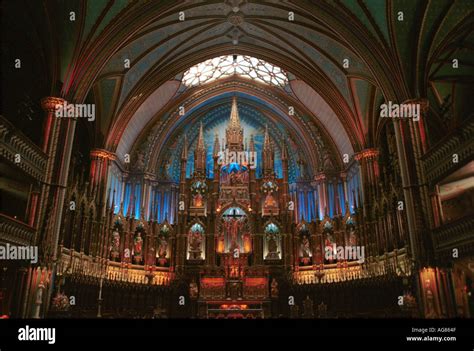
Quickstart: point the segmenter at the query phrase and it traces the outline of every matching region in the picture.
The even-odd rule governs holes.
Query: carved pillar
[[[315,183],[312,183],[317,187],[318,193],[318,206],[319,216],[317,217],[324,217],[326,214],[327,205],[326,198],[326,188],[325,184],[326,180],[326,177],[324,173],[320,173],[315,176]]]
[[[46,97],[40,102],[46,114],[43,137],[43,150],[48,157],[39,204],[38,224],[39,228],[36,243],[40,245],[40,264],[44,267],[48,267],[54,276],[56,267],[56,259],[58,252],[58,244],[64,206],[71,154],[76,122],[76,118],[56,117],[55,113],[58,108],[65,103],[65,100],[57,97]],[[47,308],[54,286],[51,284],[46,292],[47,301]]]
[[[428,101],[425,99],[417,99],[404,102],[404,104],[419,104],[421,113],[419,121],[415,121],[411,118],[399,119],[394,119],[394,127],[404,195],[404,201],[407,218],[410,243],[411,256],[421,265],[427,264],[432,256],[432,250],[429,230],[433,227],[433,222],[431,209],[429,202],[428,188],[426,183],[423,166],[421,158],[426,148],[426,140],[424,134],[423,121],[428,110]]]
[[[370,149],[365,149],[355,155],[355,160],[359,162],[360,168],[362,187],[362,197],[364,204],[364,210],[368,206],[373,205],[373,199],[377,196],[379,192],[378,188],[379,178],[380,175],[378,161],[379,151],[374,148],[368,148]]]

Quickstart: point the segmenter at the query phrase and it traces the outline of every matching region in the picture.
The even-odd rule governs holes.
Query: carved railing
[[[39,147],[1,115],[0,116],[0,156],[8,160],[16,165],[27,174],[38,180],[42,180],[46,169],[47,157]],[[14,162],[18,160],[16,154],[20,157],[19,162]]]
[[[372,278],[391,274],[402,277],[411,275],[412,271],[412,266],[410,261],[404,250],[397,253],[393,252],[384,256],[371,258],[369,262],[362,264],[355,262],[351,262],[344,266],[331,264],[320,270],[311,268],[303,270],[299,270],[293,273],[293,279],[295,283],[300,285],[307,284],[324,284],[337,283],[361,279]]]
[[[450,174],[455,169],[456,165],[453,161],[453,155],[457,154],[458,160],[457,158],[458,164],[463,164],[473,159],[474,153],[474,140],[471,135],[474,135],[474,121],[469,121],[463,125],[454,132],[448,135],[431,148],[423,157],[423,161],[428,182],[433,184]]]
[[[16,219],[10,217],[6,215],[0,213],[0,242],[3,242],[21,246],[26,246],[31,245],[34,239],[35,235],[35,229],[24,223]]]
[[[439,251],[449,249],[456,248],[460,251],[464,251],[462,247],[470,246],[474,246],[474,217],[470,216],[461,218],[455,221],[441,226],[437,228],[433,229],[433,238],[435,250]]]
[[[88,279],[94,279],[98,280],[103,279],[112,282],[148,285],[169,285],[174,277],[174,272],[169,272],[167,268],[155,267],[146,271],[144,266],[135,266],[137,265],[124,266],[120,263],[116,262],[100,260],[84,254],[64,248],[62,248],[60,261],[57,269],[58,274],[65,276],[82,276]]]

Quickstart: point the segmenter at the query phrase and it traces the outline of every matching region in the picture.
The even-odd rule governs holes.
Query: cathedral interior
[[[288,318],[471,318],[474,314],[474,134],[474,3],[470,1],[375,0],[267,1],[235,0],[217,1],[21,0],[2,2],[2,107],[0,117],[0,314],[1,318],[156,318],[251,319]]]

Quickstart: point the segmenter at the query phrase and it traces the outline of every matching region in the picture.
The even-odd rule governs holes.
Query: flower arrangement
[[[69,298],[63,293],[58,292],[56,296],[52,299],[52,306],[53,310],[60,311],[68,311],[70,306]]]

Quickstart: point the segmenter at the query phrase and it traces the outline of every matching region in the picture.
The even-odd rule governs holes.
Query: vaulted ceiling
[[[71,0],[66,2],[52,1],[19,4],[38,14],[26,25],[38,34],[35,42],[43,59],[44,72],[51,81],[49,94],[60,95],[73,102],[95,102],[99,108],[99,116],[93,127],[88,123],[91,147],[106,148],[118,154],[145,152],[153,172],[161,163],[157,150],[173,150],[184,126],[196,131],[196,123],[214,108],[228,104],[230,91],[237,91],[245,104],[264,116],[275,125],[282,124],[288,132],[284,135],[271,127],[272,138],[292,144],[305,155],[316,149],[319,156],[307,157],[310,170],[315,172],[324,167],[342,168],[342,155],[379,145],[385,120],[378,118],[380,103],[389,100],[400,102],[415,98],[428,98],[430,103],[429,136],[433,142],[448,129],[454,128],[472,115],[473,110],[468,97],[474,86],[474,21],[472,1],[371,0],[321,1],[155,1]],[[207,59],[228,54],[248,55],[262,59],[285,70],[290,78],[287,90],[236,79],[225,84],[212,83],[184,90],[180,80],[183,73],[191,66]],[[186,116],[177,118],[178,107],[186,104]],[[144,151],[145,144],[151,140],[157,149]],[[295,107],[295,115],[288,116],[289,106]],[[458,68],[453,68],[453,59],[458,60]]]

